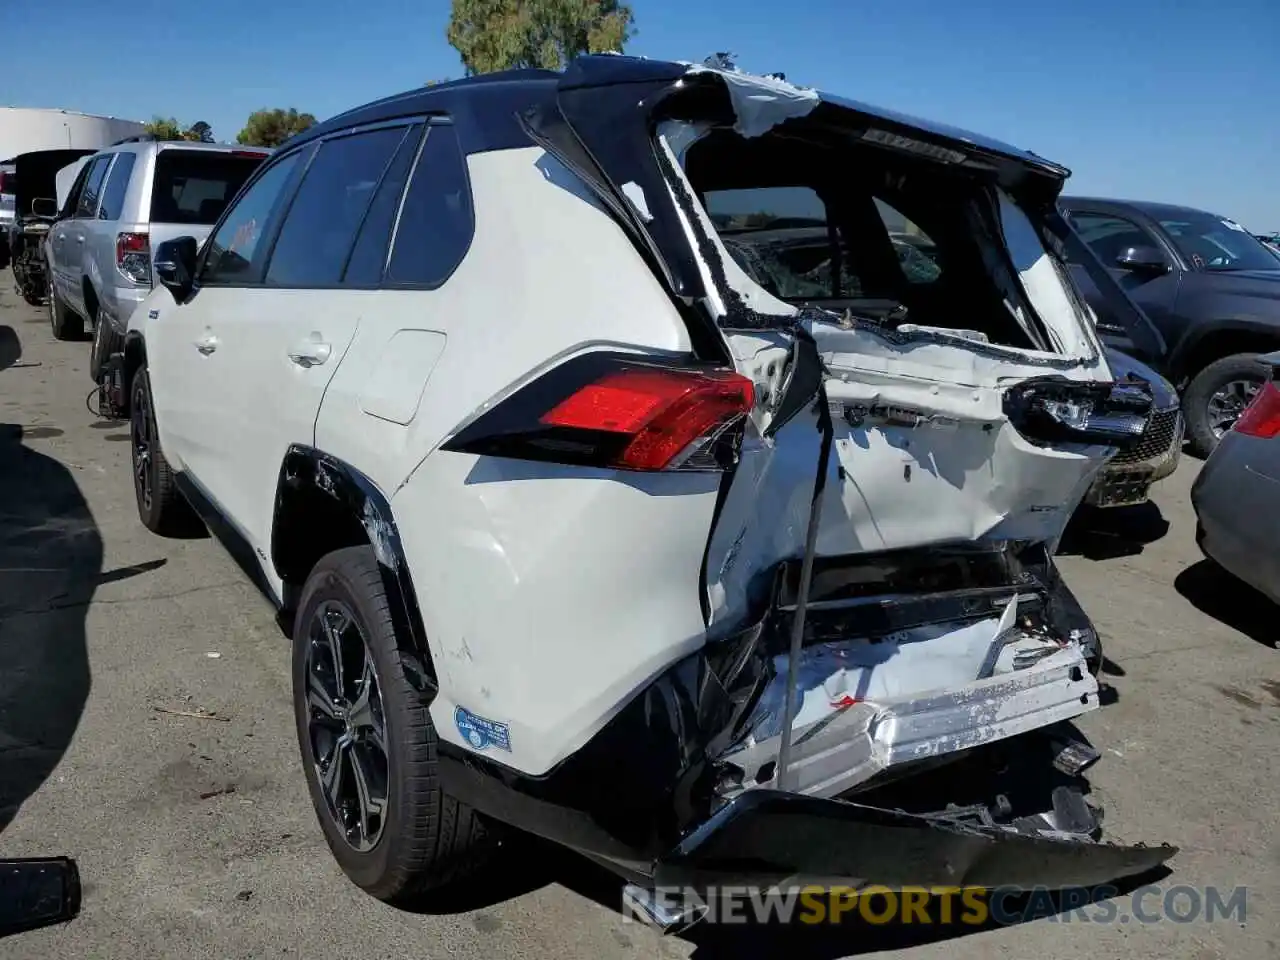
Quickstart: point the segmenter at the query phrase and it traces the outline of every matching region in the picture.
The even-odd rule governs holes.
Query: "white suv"
[[[356,884],[388,900],[448,879],[483,859],[505,823],[563,843],[617,870],[643,905],[658,885],[843,877],[892,884],[1094,883],[1154,866],[1173,850],[1095,844],[1096,813],[1074,784],[1010,807],[994,792],[960,809],[923,785],[893,811],[872,805],[876,790],[942,760],[988,757],[987,747],[1050,743],[1057,767],[1074,775],[1098,755],[1064,734],[1062,722],[1098,707],[1097,638],[1050,560],[1062,528],[1106,458],[1143,431],[1151,400],[1144,387],[1116,385],[1062,257],[1076,240],[1053,206],[1068,171],[1017,149],[733,70],[606,56],[582,58],[567,71],[496,74],[409,92],[333,118],[282,146],[238,195],[199,254],[194,239],[162,243],[155,257],[160,289],[134,313],[125,345],[139,514],[156,532],[184,524],[190,503],[292,620],[297,730],[311,795],[331,850]],[[906,276],[886,225],[891,210],[930,238],[938,270]],[[652,908],[664,927],[690,919]]]

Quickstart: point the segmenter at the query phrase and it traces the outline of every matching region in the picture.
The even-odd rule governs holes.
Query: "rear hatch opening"
[[[1050,559],[1067,522],[1108,457],[1141,437],[1151,412],[1150,390],[1114,382],[1090,315],[1064,264],[1074,236],[1055,208],[1067,170],[1013,148],[732,69],[642,63],[632,84],[612,83],[611,57],[570,69],[554,104],[524,115],[532,137],[593,186],[671,293],[698,347],[699,316],[736,372],[752,379],[755,403],[709,537],[702,578],[710,646],[739,635],[744,624],[763,623],[762,646],[748,654],[761,676],[741,719],[711,756],[719,775],[715,813],[661,863],[658,874],[705,880],[744,862],[774,865],[782,876],[854,877],[892,883],[893,876],[960,878],[968,869],[952,857],[957,835],[974,840],[973,876],[1021,877],[1020,857],[1038,856],[1044,882],[1120,875],[1168,859],[1171,847],[1148,854],[1098,846],[1078,792],[1058,793],[1020,819],[974,810],[969,824],[930,794],[901,816],[847,800],[894,777],[1053,729],[1098,706],[1098,639]],[[904,865],[891,825],[921,858]],[[1080,870],[1047,868],[1057,857]],[[1076,841],[1041,849],[1048,838]]]

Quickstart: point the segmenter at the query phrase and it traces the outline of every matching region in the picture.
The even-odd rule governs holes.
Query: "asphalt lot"
[[[967,932],[852,923],[833,930],[708,928],[665,939],[620,916],[618,886],[570,855],[517,843],[485,884],[456,899],[404,913],[367,898],[344,879],[328,854],[307,797],[293,734],[287,648],[270,610],[213,539],[157,540],[138,524],[132,494],[126,426],[99,421],[86,408],[88,344],[53,342],[45,309],[29,307],[9,292],[7,272],[0,298],[0,857],[73,855],[86,882],[83,914],[70,924],[0,940],[0,957],[324,957],[329,960],[405,957],[777,957],[812,960],[869,954],[934,958],[1242,958],[1280,956],[1280,840],[1275,748],[1280,731],[1280,633],[1274,608],[1214,573],[1198,556],[1187,494],[1198,464],[1191,459],[1157,489],[1157,506],[1083,526],[1071,539],[1061,566],[1106,641],[1107,706],[1080,724],[1104,755],[1092,777],[1112,839],[1181,846],[1160,886],[1247,887],[1247,921],[1086,924],[1078,916]],[[214,713],[221,720],[161,712]]]

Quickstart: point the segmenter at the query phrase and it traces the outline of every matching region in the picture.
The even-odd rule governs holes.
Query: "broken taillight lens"
[[[1273,381],[1268,381],[1259,391],[1232,428],[1235,432],[1248,436],[1266,439],[1274,438],[1280,431],[1280,390]]]
[[[525,385],[460,429],[442,449],[495,456],[641,471],[724,469],[735,461],[747,415],[755,401],[752,381],[734,371],[721,368],[663,363],[619,354],[590,353],[572,359]]]
[[[1010,421],[1022,436],[1035,444],[1076,443],[1106,445],[1127,449],[1142,440],[1151,414],[1152,396],[1149,385],[1144,382],[1120,383],[1069,380],[1063,377],[1049,376],[1022,381],[1007,389],[1004,400],[1004,410]]]

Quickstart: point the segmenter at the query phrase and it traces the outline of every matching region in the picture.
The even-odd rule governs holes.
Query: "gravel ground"
[[[617,884],[569,854],[521,844],[504,858],[490,883],[419,913],[398,911],[366,897],[344,879],[329,856],[307,799],[292,729],[287,648],[267,606],[212,539],[157,540],[137,522],[130,483],[127,428],[97,420],[86,408],[88,344],[53,342],[46,312],[0,292],[0,855],[71,855],[86,879],[83,914],[70,924],[0,940],[0,958],[324,957],[328,960],[406,957],[777,957],[812,960],[869,954],[964,960],[988,956],[1072,960],[1084,956],[1199,960],[1280,956],[1280,844],[1274,751],[1280,729],[1280,672],[1275,609],[1217,574],[1197,555],[1188,492],[1198,465],[1191,459],[1157,489],[1156,505],[1081,525],[1061,564],[1106,641],[1108,705],[1080,724],[1104,755],[1091,777],[1114,840],[1175,843],[1182,848],[1160,885],[1247,887],[1247,921],[1088,924],[1072,917],[960,933],[925,927],[847,924],[835,930],[699,928],[682,937],[664,938],[621,917]],[[163,710],[215,713],[220,719],[183,717]],[[1112,902],[1126,916],[1133,901],[1123,895]]]

